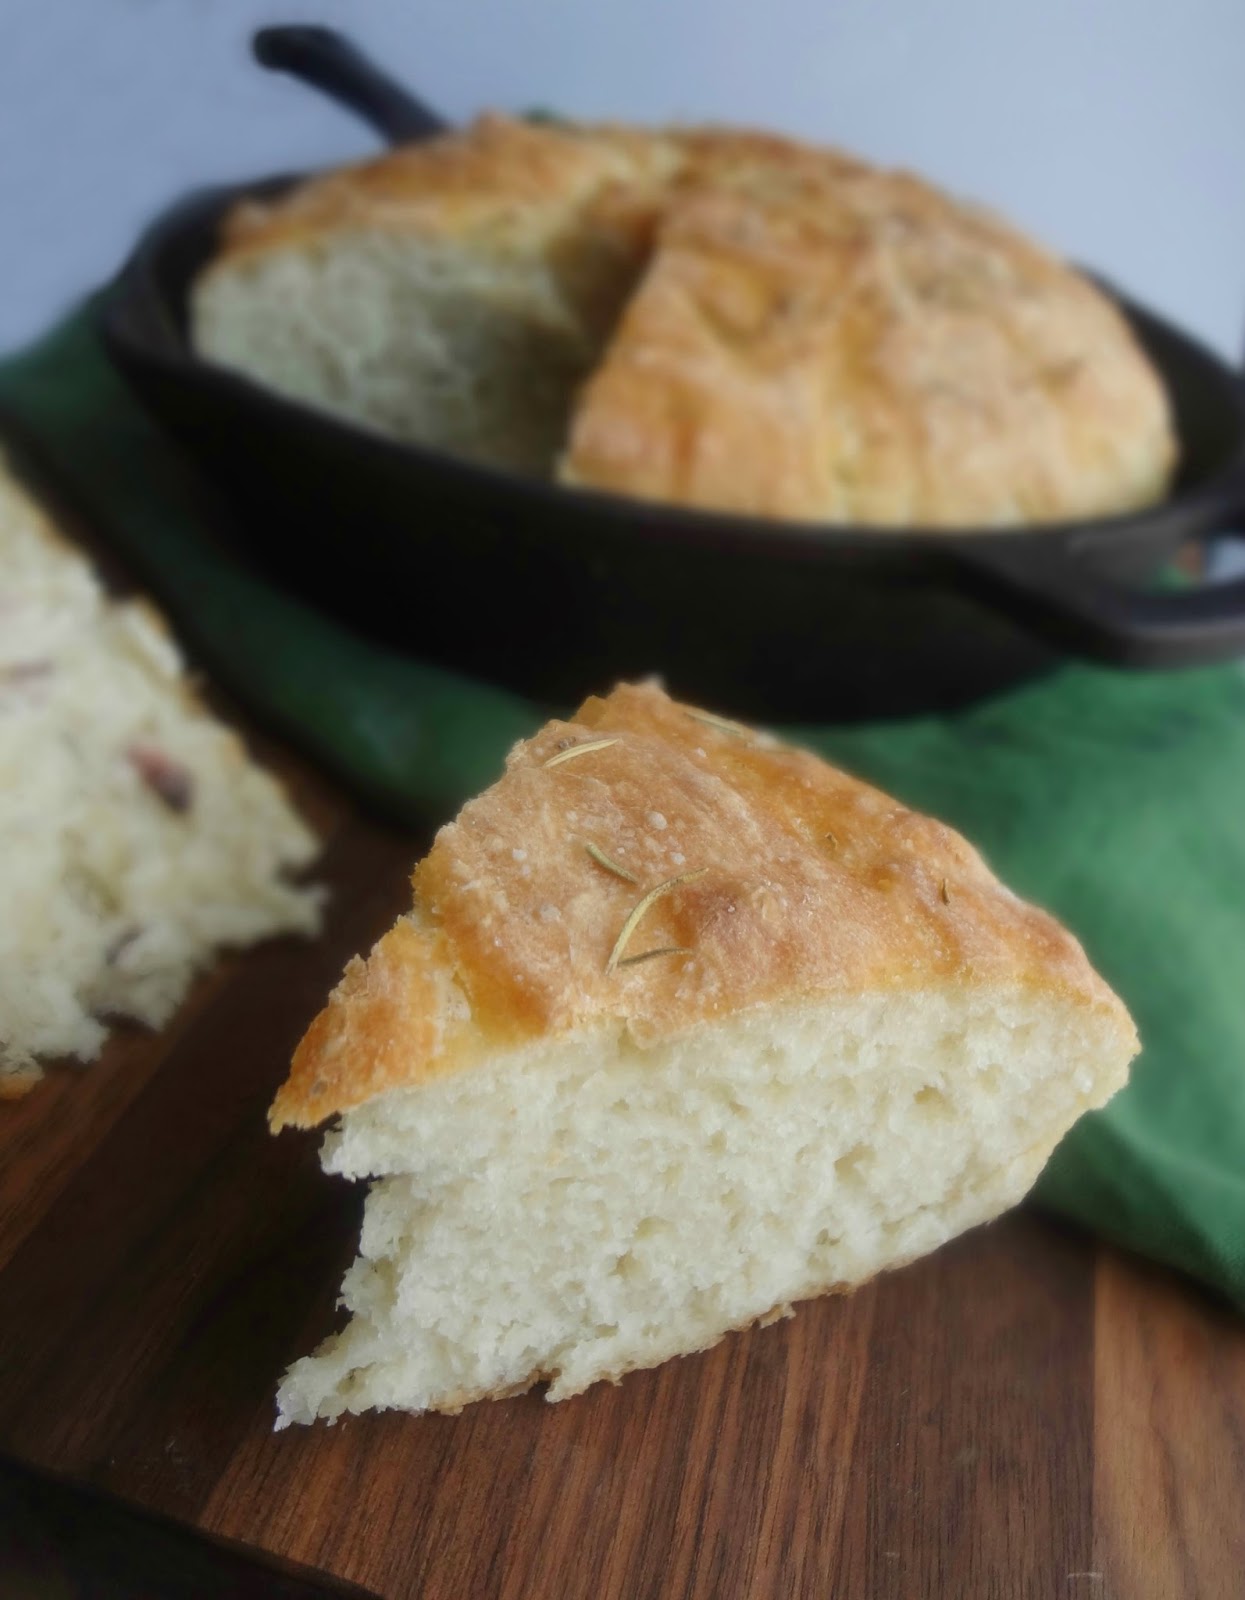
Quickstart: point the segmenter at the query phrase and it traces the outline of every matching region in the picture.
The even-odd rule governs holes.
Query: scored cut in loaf
[[[277,932],[316,932],[323,891],[295,879],[320,848],[276,781],[250,760],[238,736],[215,720],[190,690],[177,649],[154,609],[140,601],[110,602],[89,562],[63,538],[0,462],[0,897],[0,1099],[15,1098],[39,1082],[41,1058],[97,1056],[115,1015],[160,1027],[173,1012],[194,975],[222,948],[243,946]]]
[[[371,1183],[358,1256],[342,1287],[350,1322],[287,1373],[279,1391],[279,1426],[376,1406],[449,1411],[548,1379],[550,1400],[713,1343],[727,1331],[783,1314],[797,1300],[849,1287],[922,1254],[1020,1200],[1071,1122],[1121,1087],[1138,1042],[1130,1018],[1067,931],[1002,886],[964,839],[807,753],[678,704],[653,685],[622,686],[513,749],[501,781],[464,807],[414,872],[414,906],[345,977],[303,1039],[270,1114],[273,1130],[335,1120],[321,1155],[327,1171]]]
[[[1176,455],[1165,392],[1120,313],[1089,281],[1006,225],[912,177],[794,141],[745,131],[547,125],[488,115],[470,127],[304,183],[270,202],[246,202],[227,217],[220,248],[192,289],[192,334],[198,352],[279,391],[387,433],[474,459],[646,499],[787,519],[886,525],[989,527],[1121,512],[1161,497]]]

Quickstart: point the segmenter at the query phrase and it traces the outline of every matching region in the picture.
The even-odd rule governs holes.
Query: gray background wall
[[[1240,350],[1245,311],[1245,0],[604,0],[285,0],[4,0],[0,77],[0,349],[21,341],[117,264],[141,221],[189,184],[358,156],[374,146],[366,132],[303,89],[251,66],[244,41],[261,20],[330,21],[349,28],[391,67],[455,117],[483,106],[553,105],[572,114],[750,120],[841,143],[885,162],[905,163],[1001,209],[1059,248],[1101,268],[1226,351]]]

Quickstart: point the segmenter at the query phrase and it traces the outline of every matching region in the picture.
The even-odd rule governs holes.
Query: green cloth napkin
[[[1065,1139],[1037,1186],[1042,1203],[1106,1236],[1196,1276],[1245,1308],[1245,674],[1235,667],[1150,677],[1070,666],[1047,679],[961,713],[858,728],[790,728],[785,732],[968,834],[1009,884],[1066,920],[1134,1013],[1145,1045],[1128,1088],[1104,1111],[1086,1117]],[[376,646],[273,587],[216,536],[227,514],[194,468],[141,413],[97,346],[88,307],[27,352],[0,365],[0,412],[38,451],[66,492],[166,607],[188,646],[239,698],[390,815],[424,826],[439,822],[496,775],[509,744],[537,728],[548,711],[513,694]]]

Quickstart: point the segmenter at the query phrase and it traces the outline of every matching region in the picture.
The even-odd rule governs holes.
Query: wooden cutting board
[[[1194,1290],[1032,1215],[1017,1214],[855,1294],[803,1307],[795,1318],[554,1407],[537,1395],[469,1408],[460,1418],[372,1416],[273,1434],[273,1388],[284,1365],[331,1329],[338,1280],[353,1251],[362,1195],[318,1171],[315,1136],[267,1137],[263,1113],[299,1034],[352,953],[367,946],[408,900],[407,872],[422,842],[368,822],[333,790],[278,753],[296,794],[328,841],[323,871],[334,892],[327,935],[316,943],[278,942],[220,964],[158,1037],[127,1029],[90,1069],[57,1068],[27,1101],[0,1107],[0,1450],[95,1483],[151,1508],[355,1580],[386,1596],[755,1600],[794,1597],[1092,1600],[1238,1600],[1245,1591],[1245,1327]]]

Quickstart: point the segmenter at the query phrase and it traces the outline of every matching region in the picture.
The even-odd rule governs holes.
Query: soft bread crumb
[[[592,366],[596,344],[541,263],[490,264],[471,251],[441,243],[414,249],[402,238],[383,232],[356,232],[336,249],[247,257],[235,270],[206,279],[194,296],[198,346],[220,363],[248,372],[284,394],[328,408],[386,434],[453,451],[466,458],[544,474],[565,439],[573,394]]]
[[[420,1090],[396,1090],[349,1112],[324,1144],[327,1171],[372,1179],[358,1259],[342,1287],[351,1322],[312,1356],[294,1364],[279,1389],[279,1426],[373,1408],[453,1410],[470,1399],[519,1391],[547,1378],[550,1401],[715,1342],[728,1330],[772,1319],[795,1301],[860,1282],[924,1253],[1020,1200],[1067,1126],[1122,1083],[1126,1061],[1109,1018],[1025,990],[878,995],[758,1011],[643,1050],[618,1026],[500,1057]]]
[[[126,1016],[158,1028],[173,1013],[194,974],[222,947],[245,945],[279,931],[315,932],[319,927],[321,890],[293,883],[290,874],[310,862],[319,847],[274,780],[250,761],[237,737],[208,715],[188,691],[179,654],[156,614],[143,603],[113,604],[105,598],[89,564],[61,540],[0,464],[0,880],[5,913],[0,924],[0,1099],[26,1092],[40,1077],[38,1058],[95,1058],[107,1037],[107,1016]]]

